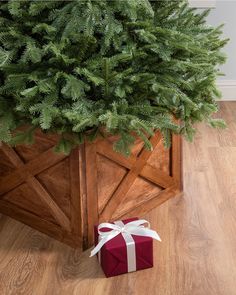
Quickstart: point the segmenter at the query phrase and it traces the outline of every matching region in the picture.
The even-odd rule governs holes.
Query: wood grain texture
[[[71,152],[69,156],[58,154],[53,151],[56,141],[55,136],[48,135],[37,130],[35,145],[21,145],[14,148],[4,144],[0,148],[0,212],[17,219],[59,240],[75,247],[86,249],[93,244],[93,225],[105,220],[112,220],[132,214],[143,214],[179,193],[181,189],[180,185],[181,179],[181,163],[180,138],[173,135],[173,149],[164,149],[162,137],[160,132],[156,132],[151,139],[153,151],[144,150],[143,142],[137,138],[131,150],[131,156],[127,158],[113,151],[113,142],[119,138],[113,136],[98,139],[94,142],[85,142]],[[170,163],[176,161],[175,165]]]
[[[153,152],[148,151],[142,148],[139,152],[137,157],[134,160],[134,154],[131,155],[130,160],[122,163],[129,170],[125,176],[121,179],[119,184],[105,203],[103,201],[103,207],[101,209],[99,219],[101,221],[107,221],[116,219],[119,216],[125,215],[118,211],[120,203],[124,207],[126,207],[126,211],[127,215],[136,207],[141,206],[139,212],[143,211],[143,215],[147,211],[145,207],[144,202],[140,203],[138,199],[135,199],[131,206],[127,206],[127,201],[130,197],[128,192],[135,186],[135,182],[139,176],[143,177],[146,180],[152,181],[156,185],[166,189],[172,185],[176,185],[176,190],[178,186],[173,175],[170,176],[171,172],[169,169],[165,173],[153,167],[149,167],[148,160],[156,150],[157,156],[155,160],[157,163],[162,156],[163,156],[162,151],[159,150],[158,143],[161,147],[163,146],[161,134],[157,132],[150,140],[152,144],[153,148]],[[178,155],[179,160],[181,155],[180,152],[179,145],[173,142],[173,149]],[[111,153],[106,153],[107,150],[103,151],[100,148],[100,153],[105,156],[113,160],[112,155]],[[170,155],[168,150],[165,156],[165,161],[169,163]],[[114,161],[121,165],[121,162],[116,155]],[[180,171],[180,164],[178,161],[175,165],[177,173],[177,168],[178,166]],[[159,193],[155,192],[153,197],[159,198]],[[176,195],[175,191],[173,190],[173,196]],[[103,199],[103,194],[98,198]],[[164,195],[166,190],[165,189],[163,193]],[[151,208],[148,206],[150,211]],[[177,139],[180,141],[180,138]]]
[[[58,162],[66,158],[67,157],[63,154],[57,154],[52,150],[54,149],[50,149],[43,153],[35,159],[24,165],[21,163],[20,167],[17,167],[14,172],[1,179],[0,188],[0,195],[1,195],[8,191],[13,189],[17,186],[24,182],[25,178],[25,173],[28,172],[32,175],[35,175],[39,173],[52,166]],[[5,144],[4,144],[1,149],[9,156],[9,150]],[[16,159],[13,160],[16,162]]]
[[[97,159],[96,144],[88,143],[86,143],[85,148],[86,173],[86,200],[87,202],[86,209],[88,234],[87,235],[89,245],[91,246],[93,241],[93,229],[94,225],[98,223],[99,218],[98,211],[98,201],[97,180]]]
[[[27,168],[25,169],[25,167],[23,171],[20,173],[24,173],[21,177],[32,189],[38,196],[41,200],[41,201],[45,203],[47,207],[54,217],[57,222],[68,231],[70,230],[70,222],[68,218],[53,199],[52,199],[50,195],[47,191],[35,177],[29,172]],[[4,144],[2,148],[3,151],[6,155],[11,163],[17,168],[20,167],[18,168],[24,167],[24,162],[21,159],[12,148],[11,148],[7,145]]]
[[[154,242],[154,268],[106,279],[95,257],[89,258],[89,250],[82,253],[80,250],[74,250],[8,217],[0,215],[0,295],[13,295],[17,294],[30,295],[75,295],[79,294],[92,295],[96,294],[115,295],[144,295],[236,295],[236,204],[235,198],[236,184],[235,178],[236,154],[236,133],[234,138],[230,138],[229,133],[233,135],[236,128],[235,116],[236,112],[236,103],[223,102],[220,115],[230,122],[229,130],[221,131],[208,128],[204,125],[199,125],[196,139],[194,143],[183,142],[184,163],[184,184],[185,192],[184,196],[171,199],[143,216],[151,222],[152,228],[158,231],[162,239],[162,243]]]
[[[74,247],[81,247],[82,243],[81,208],[80,204],[79,165],[79,148],[73,151],[69,157],[63,154],[58,154],[53,151],[55,143],[53,137],[37,132],[36,137],[36,143],[33,145],[22,145],[14,149],[5,144],[1,145],[0,172],[0,210],[1,212],[27,224],[57,239]],[[4,172],[9,163],[11,168],[7,174]]]
[[[125,199],[127,195],[127,193],[137,177],[141,172],[145,166],[147,161],[151,154],[151,152],[146,150],[147,149],[143,149],[131,168],[127,174],[122,180],[120,184],[115,191],[112,196],[105,205],[101,213],[101,215],[100,219],[106,221],[110,221],[117,207],[120,203],[125,203]],[[161,135],[160,133],[156,133],[150,140],[153,146],[154,150],[156,146],[161,139]]]
[[[83,228],[82,227],[82,218],[81,214],[82,202],[81,192],[82,191],[77,188],[81,186],[80,171],[80,166],[81,150],[78,148],[72,151],[69,157],[70,165],[69,164],[70,170],[70,180],[71,202],[71,220],[72,232],[74,233],[75,237],[82,237]]]

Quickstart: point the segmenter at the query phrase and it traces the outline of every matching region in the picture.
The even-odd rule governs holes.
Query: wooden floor
[[[70,248],[22,224],[4,216],[0,216],[0,295],[73,295],[116,295],[120,294],[131,295],[155,294],[162,295],[235,295],[236,291],[236,102],[221,103],[220,117],[224,117],[228,124],[228,129],[223,131],[217,131],[203,125],[198,126],[199,131],[193,144],[184,142],[184,181],[185,193],[183,197],[172,199],[148,214],[145,218],[151,221],[152,227],[157,230],[162,238],[162,243],[155,242],[154,252],[155,260],[155,268],[108,279],[105,278],[95,258],[89,258],[89,251],[81,253]]]

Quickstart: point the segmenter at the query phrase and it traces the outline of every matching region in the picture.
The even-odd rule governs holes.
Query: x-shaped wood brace
[[[14,149],[5,144],[4,143],[1,147],[2,150],[11,163],[15,166],[16,170],[10,174],[2,178],[0,182],[0,197],[6,193],[12,190],[23,183],[27,183],[30,188],[35,192],[40,199],[47,207],[52,215],[55,219],[66,231],[70,231],[70,221],[69,219],[53,199],[50,194],[38,180],[35,176],[46,169],[54,165],[65,158],[67,156],[63,154],[56,154],[52,148],[41,154],[36,158],[25,164],[22,160],[14,150]]]
[[[120,203],[126,200],[126,195],[130,188],[133,184],[135,180],[139,175],[144,178],[164,188],[168,188],[174,186],[175,182],[174,178],[166,174],[162,171],[158,170],[147,164],[147,159],[151,156],[151,152],[143,148],[140,154],[137,158],[133,156],[126,158],[117,153],[112,150],[112,145],[106,141],[101,141],[97,146],[97,152],[102,155],[108,158],[130,170],[127,174],[123,179],[106,204],[104,204],[100,211],[100,215],[101,219],[106,220],[110,220],[113,214]],[[150,140],[154,150],[161,139],[161,133],[156,133]]]

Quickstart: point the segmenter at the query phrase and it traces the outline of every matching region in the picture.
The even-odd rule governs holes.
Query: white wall
[[[222,66],[221,70],[225,73],[225,76],[219,78],[218,84],[221,90],[222,94],[222,99],[227,100],[236,100],[236,0],[189,0],[192,2],[191,5],[197,7],[205,6],[209,7],[213,7],[208,19],[209,24],[216,26],[222,23],[226,24],[223,30],[224,32],[224,37],[230,38],[229,44],[225,47],[224,51],[228,57],[226,64]]]
[[[215,26],[222,23],[226,24],[225,25],[224,29],[224,36],[231,39],[230,41],[224,50],[228,56],[227,62],[222,68],[222,70],[227,76],[219,78],[222,80],[236,80],[236,1],[230,1],[226,0],[222,1],[217,0],[215,4],[216,7],[212,9],[211,13],[208,18],[208,23]]]

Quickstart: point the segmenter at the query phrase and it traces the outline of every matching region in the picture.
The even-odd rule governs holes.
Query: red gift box
[[[128,254],[127,242],[120,232],[119,234],[104,244],[97,255],[98,255],[102,269],[107,277],[115,276],[126,273],[130,271],[140,270],[153,267],[153,238],[146,236],[141,236],[132,234],[132,238],[135,243],[133,246],[134,253]],[[128,256],[129,254],[129,260],[133,258],[136,262],[135,269],[128,270]],[[97,245],[99,241],[98,225],[94,227],[95,241],[95,245]],[[123,224],[126,224],[132,221],[139,220],[138,218],[133,218],[131,219],[122,220]],[[104,227],[101,232],[108,232],[112,230]]]

